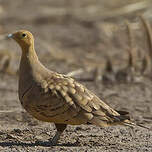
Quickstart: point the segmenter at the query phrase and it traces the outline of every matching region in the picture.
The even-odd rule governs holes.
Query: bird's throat
[[[36,52],[34,48],[34,45],[29,45],[31,46],[21,47],[22,49],[22,58],[25,58],[27,60],[34,60],[32,59],[37,60],[38,58]]]
[[[21,91],[19,93],[19,97],[21,98],[24,92],[31,87],[33,78],[34,68],[35,70],[39,61],[38,62],[38,58],[37,55],[34,49],[34,47],[28,47],[30,48],[26,47],[28,48],[22,48],[22,54],[20,62],[19,73],[19,87]],[[24,83],[24,84],[21,83],[25,82]]]

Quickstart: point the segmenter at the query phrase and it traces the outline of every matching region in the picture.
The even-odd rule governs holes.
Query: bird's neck
[[[39,61],[36,53],[34,49],[34,46],[29,46],[31,47],[26,47],[22,48],[22,54],[20,63],[19,72],[19,90],[20,90],[19,94],[20,98],[24,92],[31,87],[32,83],[33,77],[35,70],[37,71],[37,69],[39,66]],[[23,83],[25,84],[22,84]]]
[[[34,46],[35,45],[32,45],[28,46],[21,47],[22,49],[22,54],[21,61],[22,59],[27,61],[28,62],[29,61],[38,60],[38,57],[35,51]]]
[[[27,76],[31,74],[32,74],[34,68],[35,70],[37,65],[38,67],[39,63],[38,57],[37,55],[34,48],[34,45],[31,45],[31,46],[22,48],[22,54],[20,64],[19,71],[21,76],[26,75],[24,76],[28,75]]]

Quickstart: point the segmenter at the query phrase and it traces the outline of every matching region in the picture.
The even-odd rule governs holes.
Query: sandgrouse
[[[52,145],[56,145],[59,140],[60,136],[65,129],[68,124],[70,125],[93,124],[98,126],[103,127],[114,125],[135,125],[130,120],[127,112],[121,111],[116,111],[110,107],[85,87],[76,81],[72,78],[49,70],[42,65],[39,60],[34,48],[34,40],[33,35],[28,31],[22,30],[8,35],[9,38],[13,38],[20,46],[22,50],[22,53],[19,70],[19,87],[18,91],[19,95],[19,99],[22,105],[26,110],[30,114],[37,119],[46,122],[51,122],[55,124],[57,131],[55,135],[52,140]]]

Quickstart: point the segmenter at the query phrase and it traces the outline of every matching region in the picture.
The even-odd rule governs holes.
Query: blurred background
[[[115,70],[127,67],[129,57],[128,52],[130,45],[130,40],[127,27],[128,22],[130,22],[130,27],[132,31],[133,39],[135,39],[132,47],[136,47],[140,53],[142,57],[149,48],[146,38],[147,37],[145,29],[139,16],[143,15],[146,20],[150,22],[152,17],[151,13],[152,3],[148,0],[128,0],[124,1],[120,0],[113,0],[109,1],[103,0],[85,0],[81,1],[79,0],[75,1],[67,0],[47,0],[43,1],[39,0],[26,1],[22,0],[17,0],[13,1],[9,0],[0,0],[0,13],[1,17],[0,24],[0,33],[10,33],[21,29],[25,29],[30,31],[34,34],[36,43],[36,49],[40,56],[40,59],[50,63],[51,68],[64,73],[81,68],[93,69],[97,67],[104,69],[106,65],[105,64],[109,59],[112,63],[114,71]],[[10,42],[0,46],[3,49],[11,50],[10,52],[16,56],[21,56],[17,45]],[[59,62],[64,62],[65,68],[60,67],[56,68]],[[58,60],[56,65],[54,61]],[[16,57],[17,61],[19,61]],[[14,63],[13,65],[15,69]]]
[[[135,120],[152,128],[152,78],[152,63],[151,59],[152,55],[152,34],[151,30],[152,18],[152,0],[73,0],[0,0],[0,33],[1,35],[24,29],[28,30],[33,33],[35,40],[35,47],[41,62],[50,69],[62,73],[67,74],[77,79],[114,108],[118,110],[125,110],[129,111]],[[13,147],[18,151],[22,151],[23,145],[25,150],[29,149],[33,152],[32,145],[39,149],[44,150],[45,143],[41,144],[29,144],[24,143],[25,140],[30,143],[31,141],[43,141],[53,136],[53,125],[42,123],[37,121],[29,116],[21,107],[17,95],[18,69],[21,52],[19,46],[12,40],[0,41],[0,129],[4,130],[0,134],[0,150],[7,150]],[[136,140],[132,141],[132,137],[129,130],[121,127],[115,128],[109,128],[102,130],[93,126],[83,126],[82,129],[79,127],[69,127],[69,129],[64,137],[71,143],[78,142],[78,147],[71,146],[72,151],[77,150],[82,151],[86,150],[84,145],[90,145],[90,151],[93,146],[102,146],[103,151],[110,147],[115,151],[121,149],[125,151],[129,150],[138,151],[152,151],[152,134],[145,130],[136,129],[137,135]],[[67,148],[63,145],[54,149],[59,150],[67,151]],[[18,141],[23,143],[18,145],[11,141]],[[92,134],[94,134],[94,138],[90,139]],[[18,132],[23,132],[20,136]],[[114,143],[112,148],[110,143]],[[61,142],[65,143],[62,138]],[[81,139],[77,140],[82,135]],[[18,129],[17,131],[12,128]]]

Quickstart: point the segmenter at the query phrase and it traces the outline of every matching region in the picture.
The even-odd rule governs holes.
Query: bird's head
[[[8,38],[13,38],[21,47],[22,48],[27,48],[34,44],[34,39],[32,34],[28,31],[24,30],[19,30],[21,31],[18,31],[14,33],[8,35]]]

